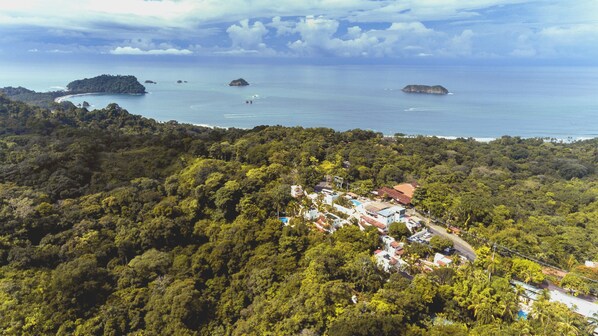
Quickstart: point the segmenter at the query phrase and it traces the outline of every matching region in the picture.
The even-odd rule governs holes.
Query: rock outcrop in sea
[[[241,78],[234,80],[229,83],[229,86],[247,86],[250,84],[247,81],[242,78]]]
[[[440,85],[431,86],[425,85],[406,85],[402,90],[403,92],[410,93],[434,94],[439,95],[445,95],[449,93],[447,89]]]

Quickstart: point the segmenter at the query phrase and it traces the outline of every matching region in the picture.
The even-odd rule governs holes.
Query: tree
[[[57,267],[53,273],[51,286],[61,303],[67,306],[73,306],[82,313],[95,306],[103,302],[106,296],[111,290],[111,280],[110,275],[106,269],[99,267],[95,255],[86,254],[72,261],[61,264]]]
[[[529,282],[537,283],[541,283],[545,278],[540,265],[527,259],[515,258],[512,260],[512,264],[511,271],[513,276],[521,280],[526,283],[531,283]]]
[[[592,329],[589,327],[590,323],[583,316],[575,313],[569,309],[565,304],[558,302],[553,302],[541,298],[533,303],[530,315],[530,323],[536,333],[548,335],[576,335],[583,334]]]
[[[396,240],[400,240],[404,237],[409,237],[411,234],[405,223],[399,222],[392,222],[388,227],[388,235],[396,239]]]
[[[590,290],[590,287],[584,279],[573,273],[567,273],[561,281],[561,287],[570,290],[576,296],[580,294],[585,295],[589,294]]]
[[[447,238],[442,237],[437,235],[436,235],[431,238],[430,242],[430,246],[436,251],[442,251],[448,248],[452,248],[454,245],[453,241]]]

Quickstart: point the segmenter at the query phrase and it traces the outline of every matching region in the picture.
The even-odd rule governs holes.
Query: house
[[[401,256],[406,252],[404,249],[404,243],[402,242],[397,242],[395,241],[390,244],[393,249],[396,256]]]
[[[353,214],[355,211],[355,210],[347,208],[338,204],[333,204],[333,208],[341,213],[342,213],[349,216]]]
[[[328,221],[332,225],[334,229],[336,229],[342,226],[343,226],[343,221],[341,218],[334,214],[330,213],[326,213],[325,216]]]
[[[374,253],[378,264],[384,271],[388,272],[396,263],[397,262],[395,258],[392,258],[388,252],[381,250],[376,250]]]
[[[330,189],[325,189],[322,189],[322,193],[324,196],[324,202],[329,205],[332,205],[335,200],[340,196],[339,194]]]
[[[402,197],[402,201],[408,203],[400,203],[405,205],[410,204],[412,199],[414,195],[414,193],[418,186],[418,184],[414,182],[410,183],[405,183],[399,184],[394,186],[393,189],[403,195]]]
[[[360,215],[359,223],[363,230],[367,226],[376,226],[382,234],[386,234],[388,225],[394,222],[400,221],[405,214],[405,208],[398,206],[394,206],[391,204],[380,202],[369,202],[367,203],[359,204],[356,208]]]
[[[396,185],[392,188],[410,198],[413,198],[415,190],[417,189],[418,185],[417,183],[414,182],[410,183],[404,183]]]
[[[434,264],[439,267],[445,267],[449,265],[453,262],[452,259],[440,253],[436,253],[434,257]]]
[[[329,223],[324,215],[320,215],[314,223],[317,229],[323,232],[325,232],[329,233],[333,232],[333,228],[331,224]]]
[[[380,238],[384,245],[386,251],[391,252],[392,248],[391,247],[391,243],[396,242],[396,241],[393,237],[386,235],[382,236]],[[392,251],[393,253],[394,255],[394,251]]]
[[[392,204],[381,202],[369,202],[362,205],[356,208],[363,214],[370,217],[383,224],[388,225],[393,222],[399,221],[405,214],[405,208],[398,206],[393,206]]]
[[[319,211],[315,208],[311,208],[304,214],[305,219],[312,221],[317,219],[320,215]]]
[[[303,190],[301,185],[292,185],[291,188],[291,196],[294,198],[298,198],[303,196],[304,194]]]
[[[351,192],[347,192],[346,195],[347,196],[351,199],[357,199],[359,196],[356,194]]]
[[[315,222],[316,227],[322,231],[328,232],[330,233],[335,231],[346,223],[342,219],[334,214],[330,213],[320,214],[320,215]]]
[[[405,252],[404,247],[404,243],[398,242],[392,237],[388,236],[389,235],[385,235],[381,237],[381,239],[384,244],[385,248],[386,251],[392,255],[390,256],[399,256],[404,254]]]
[[[314,188],[315,192],[320,192],[325,189],[329,189],[333,186],[328,182],[319,182]]]
[[[421,229],[421,219],[417,217],[413,216],[414,217],[404,218],[402,220],[410,231],[412,233],[418,232],[417,231],[420,227]]]
[[[392,269],[400,270],[404,270],[409,264],[399,258],[392,256],[389,252],[381,250],[375,250],[374,254],[378,264],[384,271],[388,272]]]
[[[410,204],[411,200],[411,198],[400,192],[396,190],[387,187],[383,187],[377,190],[377,195],[382,198],[385,199],[391,199],[402,205],[406,205]]]
[[[362,215],[359,220],[359,225],[361,230],[366,230],[364,229],[368,226],[373,226],[377,228],[381,235],[382,234],[386,234],[387,232],[387,226],[384,224],[364,215]]]

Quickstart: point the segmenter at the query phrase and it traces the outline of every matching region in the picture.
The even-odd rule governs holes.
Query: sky
[[[463,62],[472,61],[534,62],[551,61],[565,63],[598,64],[598,0],[529,1],[513,0],[226,0],[19,0],[0,0],[0,58],[20,58],[35,55],[61,55],[85,58],[99,55],[103,57],[174,58],[212,57],[302,60],[340,59],[360,61],[444,61]]]

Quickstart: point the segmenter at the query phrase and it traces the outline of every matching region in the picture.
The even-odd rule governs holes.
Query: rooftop
[[[414,183],[403,183],[401,184],[395,185],[393,188],[397,191],[409,197],[409,198],[413,198],[414,192],[418,184]]]
[[[387,187],[383,187],[378,190],[378,195],[382,197],[389,197],[402,204],[409,204],[411,201],[411,197],[408,196],[396,190]]]

